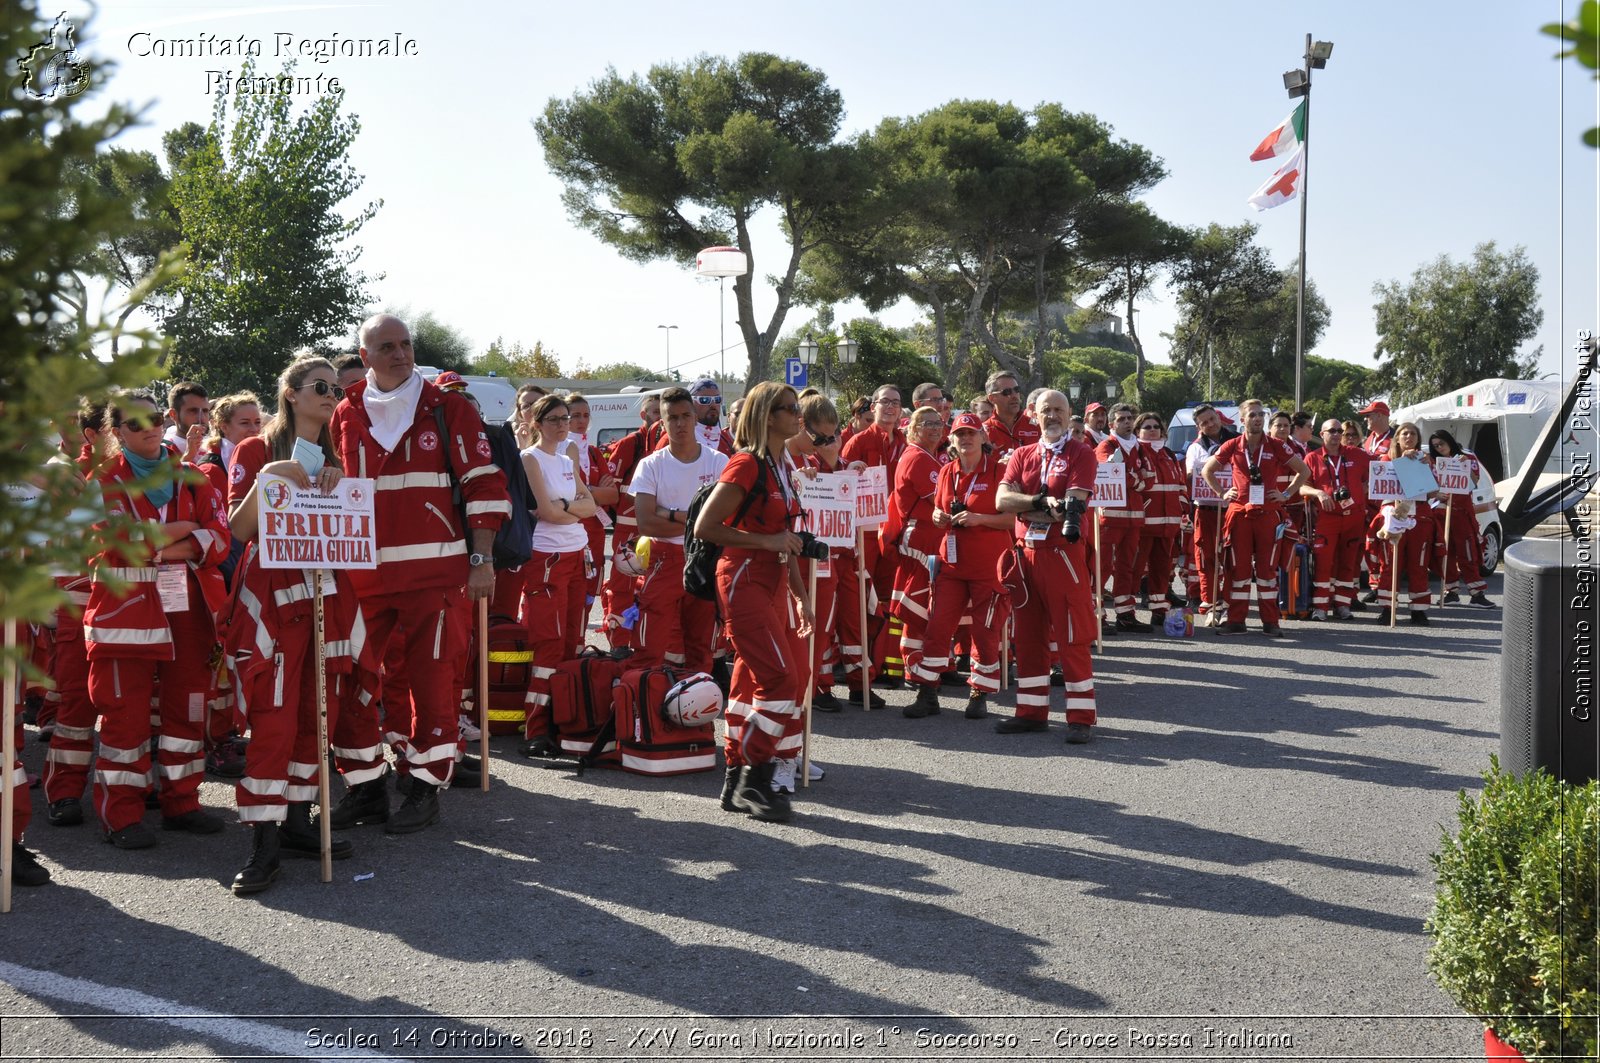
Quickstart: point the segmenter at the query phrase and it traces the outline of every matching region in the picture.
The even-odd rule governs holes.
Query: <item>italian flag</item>
[[[1265,137],[1250,156],[1251,161],[1262,161],[1289,154],[1297,149],[1304,140],[1306,103],[1303,99],[1291,114]]]
[[[1294,198],[1299,192],[1303,176],[1303,147],[1296,150],[1289,160],[1272,175],[1248,200],[1248,204],[1261,211],[1280,205]]]

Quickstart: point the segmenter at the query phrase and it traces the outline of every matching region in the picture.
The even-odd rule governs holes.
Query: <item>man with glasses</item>
[[[458,691],[455,670],[470,637],[461,595],[477,600],[491,596],[494,586],[492,547],[496,530],[511,514],[505,477],[492,461],[493,451],[480,418],[463,397],[441,391],[417,373],[410,329],[395,316],[379,313],[362,324],[359,347],[368,375],[348,392],[335,411],[329,428],[346,476],[374,478],[378,568],[351,573],[360,598],[368,640],[382,648],[397,629],[401,630],[416,716],[414,738],[400,743],[412,778],[404,805],[391,817],[381,790],[383,813],[362,817],[354,807],[341,825],[387,819],[389,833],[423,830],[439,818],[437,792],[451,782],[458,737]],[[336,741],[353,758],[378,742],[375,706],[368,704],[343,711]],[[458,485],[463,509],[458,510],[452,493]],[[361,748],[351,748],[351,735],[360,735]]]
[[[1098,610],[1084,549],[1084,517],[1096,477],[1094,451],[1069,437],[1070,405],[1064,393],[1048,389],[1040,394],[1035,409],[1042,439],[1017,450],[1007,462],[997,497],[997,510],[1015,514],[1017,546],[1007,579],[1016,612],[1017,709],[1015,718],[998,721],[995,730],[1003,734],[1046,731],[1049,711],[1052,657],[1057,657],[1064,675],[1067,744],[1090,742],[1096,712],[1090,649],[1099,632]]]
[[[1367,526],[1366,510],[1369,457],[1359,446],[1345,444],[1343,426],[1337,418],[1328,418],[1321,428],[1322,447],[1304,458],[1311,474],[1299,494],[1316,508],[1311,541],[1314,575],[1311,620],[1353,620],[1351,605],[1354,598]]]
[[[164,438],[178,449],[183,461],[192,463],[196,461],[209,424],[210,406],[206,390],[198,383],[186,381],[174,385],[169,389],[167,417],[172,423]]]
[[[1113,605],[1116,615],[1115,630],[1120,633],[1150,633],[1153,629],[1151,624],[1136,620],[1135,611],[1141,573],[1135,571],[1145,520],[1145,494],[1155,480],[1155,472],[1148,457],[1139,445],[1134,433],[1134,423],[1138,410],[1126,403],[1118,403],[1112,410],[1112,429],[1094,449],[1099,463],[1119,463],[1125,466],[1125,506],[1116,508],[1099,507],[1100,538],[1098,546],[1104,553],[1102,564],[1110,569],[1113,592]],[[1157,590],[1151,587],[1152,609]]]
[[[1245,633],[1252,581],[1256,589],[1258,614],[1267,637],[1282,637],[1277,596],[1277,556],[1288,521],[1283,509],[1286,499],[1297,496],[1310,471],[1287,443],[1266,435],[1266,407],[1258,400],[1246,400],[1239,408],[1246,432],[1224,443],[1204,464],[1201,474],[1208,486],[1228,503],[1223,530],[1230,557],[1228,577],[1227,621],[1217,629],[1222,635]],[[1232,483],[1225,491],[1215,473],[1226,464],[1232,468]],[[1279,472],[1286,466],[1293,474],[1284,491],[1278,490]]]
[[[985,431],[1000,461],[1004,462],[1014,450],[1040,441],[1041,427],[1023,413],[1023,392],[1015,376],[1009,372],[997,371],[987,379],[986,388],[988,401],[994,405],[995,413],[984,422]]]

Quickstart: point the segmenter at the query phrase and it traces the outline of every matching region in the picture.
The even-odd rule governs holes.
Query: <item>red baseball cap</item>
[[[1101,402],[1092,402],[1085,408],[1084,413],[1086,415],[1097,410],[1104,410],[1105,408]]]
[[[442,390],[463,390],[467,388],[467,382],[457,373],[453,371],[445,371],[438,374],[433,380],[434,385]]]
[[[984,431],[982,424],[977,416],[970,412],[963,412],[954,419],[950,429],[951,434],[960,431],[967,430],[980,432]]]
[[[1358,415],[1364,415],[1372,413],[1379,413],[1385,415],[1389,415],[1391,411],[1387,404],[1382,401],[1373,401],[1363,409],[1356,411]]]

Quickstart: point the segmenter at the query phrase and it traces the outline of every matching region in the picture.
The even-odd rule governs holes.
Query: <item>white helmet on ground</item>
[[[613,559],[613,568],[631,577],[643,577],[648,572],[650,551],[650,539],[643,537],[637,537],[628,539],[615,553]]]
[[[710,725],[722,715],[724,706],[721,692],[713,678],[701,671],[685,677],[668,690],[662,705],[662,713],[668,721],[680,727],[692,728]]]

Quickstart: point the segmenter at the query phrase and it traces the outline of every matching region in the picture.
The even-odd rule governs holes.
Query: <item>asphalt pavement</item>
[[[125,853],[101,842],[94,827],[51,828],[37,802],[29,841],[55,876],[49,887],[15,891],[13,912],[0,918],[0,1058],[793,1059],[1191,1058],[1482,1059],[1481,1029],[1428,981],[1424,927],[1434,892],[1428,856],[1498,745],[1500,612],[1436,607],[1430,628],[1286,621],[1287,640],[1217,634],[1110,636],[1095,663],[1100,722],[1090,745],[1066,746],[1059,708],[1047,734],[995,735],[992,720],[1013,710],[1007,693],[986,722],[962,717],[963,692],[948,688],[940,716],[904,719],[911,692],[888,690],[889,710],[816,716],[813,750],[827,777],[796,797],[792,823],[767,825],[719,810],[720,772],[665,779],[541,766],[516,755],[514,739],[495,739],[490,792],[449,791],[440,824],[414,836],[388,836],[372,826],[348,833],[358,850],[321,884],[316,861],[288,862],[271,891],[243,900],[225,888],[249,854],[243,827],[208,837],[164,833],[156,850]],[[202,800],[233,818],[232,785],[207,780]],[[25,762],[37,772],[43,755],[30,728]]]

